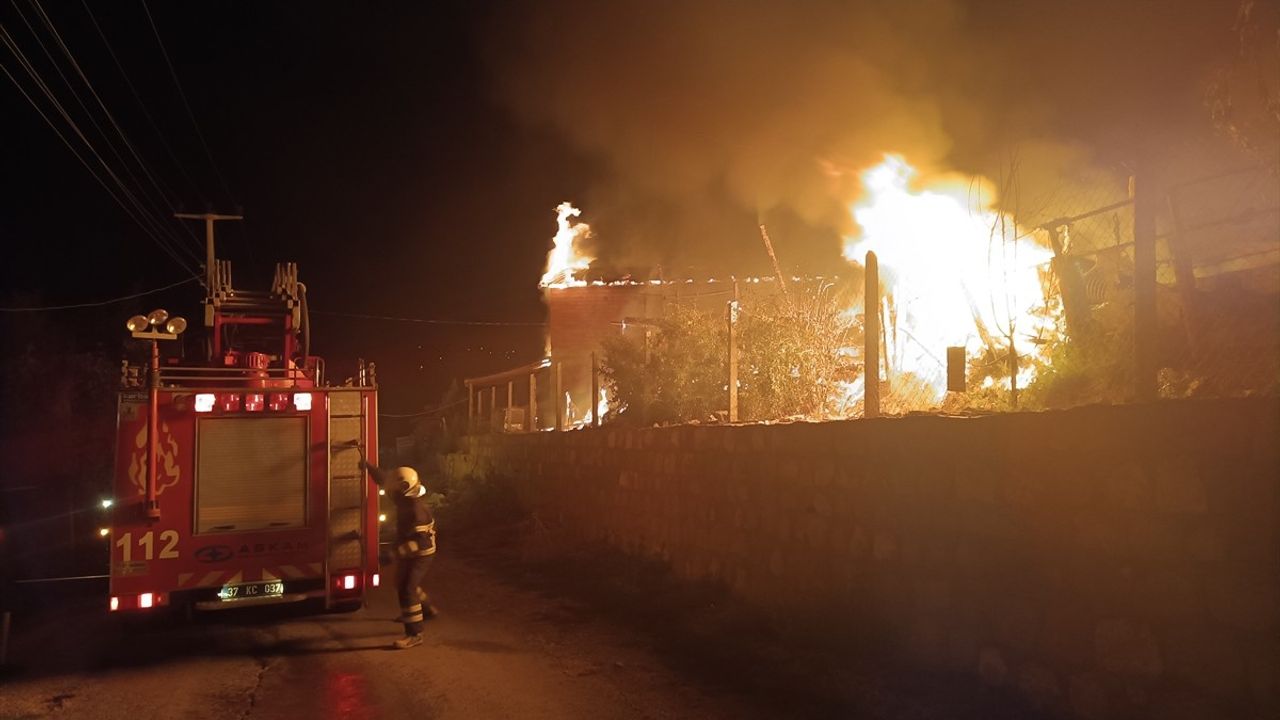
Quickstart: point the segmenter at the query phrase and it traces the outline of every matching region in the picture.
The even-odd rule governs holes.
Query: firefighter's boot
[[[412,635],[408,635],[397,640],[393,644],[394,649],[406,649],[418,646],[423,643],[423,638],[421,634],[414,634]]]

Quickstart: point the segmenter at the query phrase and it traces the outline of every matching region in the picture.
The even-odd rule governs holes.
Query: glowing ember
[[[564,202],[557,206],[557,231],[553,239],[553,248],[548,252],[547,267],[540,281],[540,287],[564,287],[587,284],[576,275],[587,269],[594,258],[584,255],[578,245],[580,240],[590,236],[590,226],[582,222],[571,222],[571,218],[580,217],[581,211],[568,202]]]
[[[947,346],[964,346],[970,359],[984,352],[1007,358],[1011,342],[1022,360],[1017,380],[1022,387],[1033,379],[1042,344],[1031,342],[1054,331],[1055,317],[1046,307],[1040,266],[1051,261],[1052,251],[1037,243],[1008,216],[994,209],[995,196],[984,182],[952,179],[914,186],[916,171],[900,156],[887,156],[883,162],[862,174],[866,197],[851,209],[862,234],[846,240],[844,257],[860,265],[870,250],[878,256],[885,296],[877,305],[884,322],[884,352],[891,376],[891,386],[912,375],[926,403],[939,403],[946,391],[945,355]],[[1008,363],[995,363],[988,378],[994,375],[1007,387]],[[847,386],[850,400],[861,399],[861,382]]]

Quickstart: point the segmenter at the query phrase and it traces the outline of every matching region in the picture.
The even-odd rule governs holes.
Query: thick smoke
[[[983,171],[1009,160],[1014,143],[1029,198],[1062,181],[1095,182],[1106,176],[1092,165],[1094,151],[1069,135],[1091,111],[1117,126],[1133,94],[1106,81],[1117,76],[1144,83],[1145,91],[1166,80],[1159,56],[1136,68],[1123,64],[1128,56],[1161,51],[1184,25],[1143,16],[1157,8],[1127,9],[1085,2],[1077,11],[1063,11],[1064,3],[1021,3],[1016,17],[983,6],[1011,4],[926,0],[907,2],[756,2],[733,0],[678,2],[624,0],[611,2],[542,2],[496,14],[488,48],[498,100],[529,121],[554,127],[584,154],[603,161],[606,171],[586,197],[575,198],[601,245],[594,251],[606,267],[647,271],[660,264],[676,275],[687,267],[709,272],[742,272],[767,268],[756,225],[766,221],[785,265],[804,271],[840,268],[838,237],[854,232],[847,205],[857,197],[856,171],[877,162],[885,152],[899,152],[924,171]],[[1231,6],[1225,4],[1198,19],[1230,27]],[[1145,38],[1140,29],[1151,24],[1174,29]]]

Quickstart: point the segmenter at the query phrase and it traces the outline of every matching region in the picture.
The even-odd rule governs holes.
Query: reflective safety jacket
[[[396,496],[395,501],[397,513],[396,552],[397,557],[404,558],[428,556],[436,552],[436,533],[433,516],[425,499],[426,492],[424,486],[418,485],[418,493],[415,497]]]
[[[395,553],[398,558],[424,557],[434,554],[436,549],[436,534],[433,516],[425,499],[426,491],[422,485],[418,483],[415,496],[407,497],[389,484],[390,473],[371,465],[366,465],[377,484],[386,488],[393,498],[396,509],[396,540]]]

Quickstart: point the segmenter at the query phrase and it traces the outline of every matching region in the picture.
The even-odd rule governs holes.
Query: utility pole
[[[209,292],[213,291],[215,284],[214,270],[215,256],[214,221],[243,220],[243,215],[234,215],[211,213],[202,213],[198,214],[188,213],[175,213],[174,217],[179,219],[204,220],[206,233],[206,287]]]
[[[1189,229],[1182,216],[1179,203],[1175,197],[1175,188],[1170,188],[1166,197],[1174,228],[1174,232],[1168,241],[1174,267],[1176,287],[1180,295],[1182,306],[1182,321],[1189,345],[1193,351],[1197,349],[1198,333],[1197,291],[1191,254]]]

